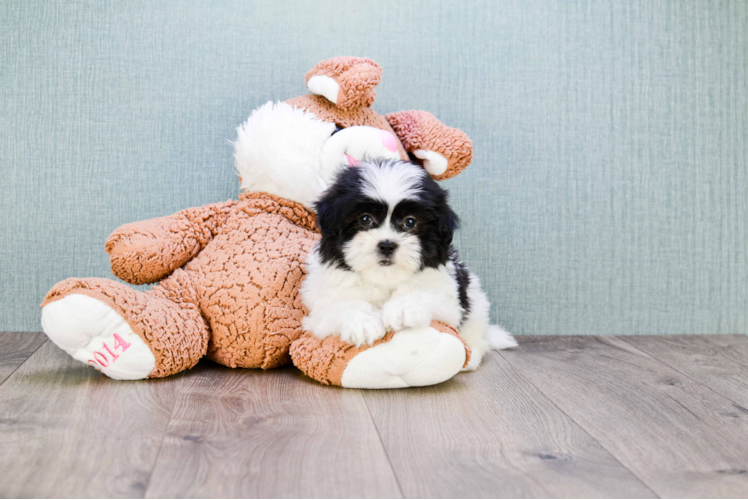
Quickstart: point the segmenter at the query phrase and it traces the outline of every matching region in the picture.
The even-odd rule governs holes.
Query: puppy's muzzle
[[[391,264],[392,257],[397,249],[397,244],[389,240],[385,240],[378,243],[377,247],[381,257],[383,258],[381,263],[387,265]]]

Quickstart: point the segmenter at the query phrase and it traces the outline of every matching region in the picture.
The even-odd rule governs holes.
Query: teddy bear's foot
[[[105,303],[92,297],[79,294],[72,294],[44,306],[42,310],[42,324],[44,331],[53,342],[75,359],[94,367],[109,377],[118,380],[130,380],[145,379],[153,371],[156,361],[154,355],[144,341],[134,333],[123,317]]]
[[[78,279],[72,278],[58,283],[49,291],[42,304],[42,327],[52,341],[76,359],[98,369],[111,378],[126,380],[164,377],[192,367],[207,353],[209,329],[199,310],[197,292],[187,271],[178,269],[148,292],[142,293],[118,282],[97,278]]]
[[[399,388],[435,385],[451,378],[464,366],[466,355],[464,345],[457,337],[441,332],[430,327],[420,327],[401,331],[394,335],[389,342],[384,342],[362,352],[350,360],[341,377],[341,386],[352,388]]]
[[[310,377],[326,385],[337,385],[348,388],[385,389],[434,385],[450,379],[466,365],[470,357],[470,350],[454,329],[442,323],[434,322],[431,326],[404,330],[394,334],[390,333],[384,338],[371,346],[355,347],[341,341],[339,337],[328,337],[322,340],[307,332],[291,346],[291,355],[295,365]]]

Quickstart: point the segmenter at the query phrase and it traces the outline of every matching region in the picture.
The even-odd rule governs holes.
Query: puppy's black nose
[[[386,257],[390,257],[394,253],[397,248],[397,244],[392,242],[388,240],[378,242],[378,249],[382,256]]]

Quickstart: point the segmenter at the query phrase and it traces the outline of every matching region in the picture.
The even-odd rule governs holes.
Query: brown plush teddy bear
[[[67,279],[53,286],[42,303],[42,325],[46,334],[71,356],[118,380],[164,377],[192,367],[204,356],[225,366],[270,369],[293,362],[308,375],[325,384],[373,388],[430,385],[452,377],[468,363],[470,350],[452,327],[434,322],[431,327],[393,332],[371,346],[353,347],[332,336],[323,341],[301,330],[305,310],[298,289],[305,275],[304,260],[319,238],[312,206],[340,168],[354,167],[364,157],[418,158],[435,179],[452,178],[472,161],[472,144],[464,132],[447,127],[425,111],[407,111],[381,116],[371,108],[382,69],[372,60],[345,56],[321,62],[305,76],[311,94],[259,107],[239,129],[234,158],[243,193],[235,200],[182,210],[174,215],[124,225],[113,232],[106,243],[114,275],[131,284],[157,283],[151,291],[141,292],[115,281],[97,278]]]

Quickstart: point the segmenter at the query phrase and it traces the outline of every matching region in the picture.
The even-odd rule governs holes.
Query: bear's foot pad
[[[79,294],[70,294],[56,301],[49,303],[42,308],[42,326],[45,333],[55,344],[77,360],[94,367],[112,379],[123,380],[146,379],[155,367],[155,357],[148,346],[132,329],[125,319],[107,304],[90,296]]]
[[[449,379],[459,372],[466,360],[466,351],[462,341],[455,336],[442,332],[430,327],[422,327],[399,332],[388,342],[382,343],[368,349],[355,356],[348,364],[343,372],[340,385],[347,388],[387,389],[435,385]]]

